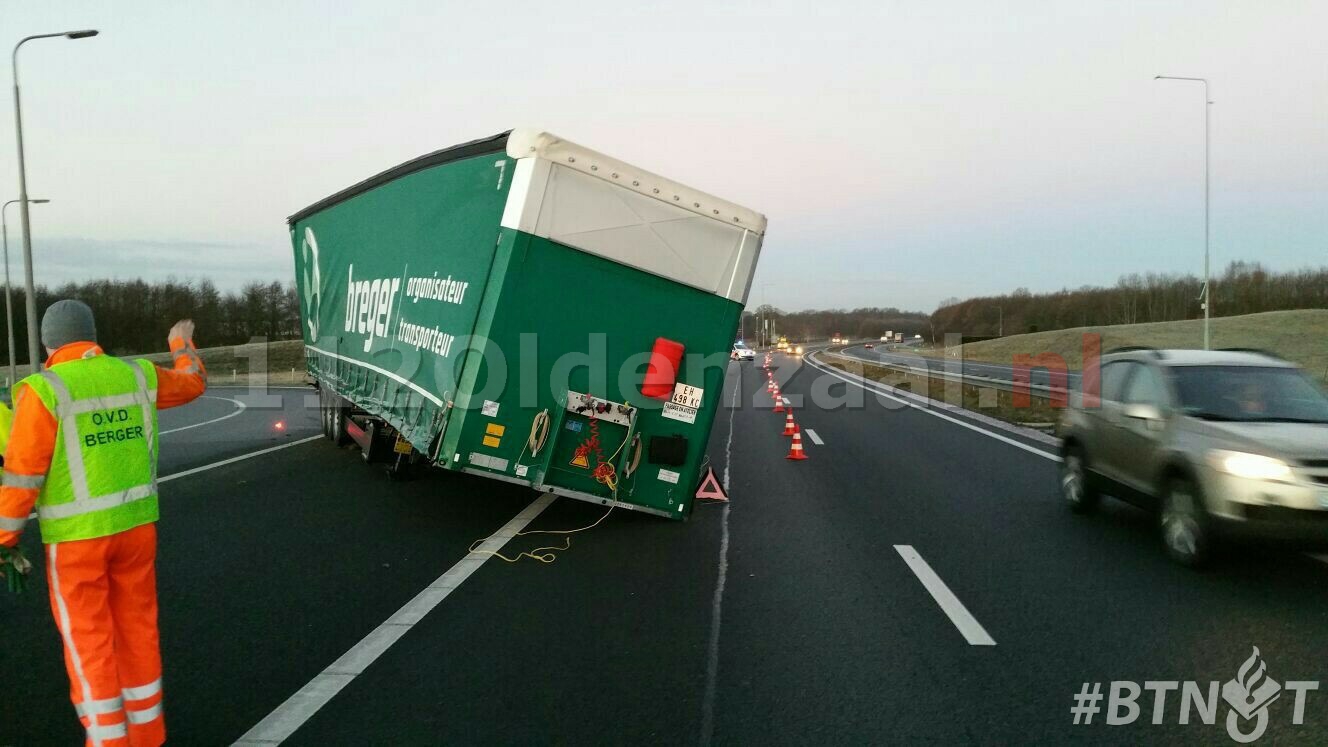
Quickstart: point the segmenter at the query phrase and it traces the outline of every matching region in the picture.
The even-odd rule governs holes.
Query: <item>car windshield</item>
[[[749,349],[742,343],[738,343],[734,345],[734,350],[741,351]]]
[[[1328,395],[1298,369],[1277,367],[1221,366],[1177,366],[1173,371],[1182,409],[1186,414],[1210,420],[1264,422],[1301,422],[1328,423]]]

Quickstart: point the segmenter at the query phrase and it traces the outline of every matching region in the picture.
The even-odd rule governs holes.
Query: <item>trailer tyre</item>
[[[346,407],[343,401],[336,395],[320,388],[320,404],[323,435],[338,446],[344,446],[350,441],[346,429]]]
[[[348,408],[342,402],[336,401],[331,408],[331,428],[330,439],[338,446],[344,446],[351,442],[347,429]]]
[[[322,435],[329,440],[332,438],[330,421],[331,415],[328,397],[326,391],[320,388],[319,391],[319,403],[321,427]]]
[[[378,427],[375,422],[371,421],[364,426],[366,445],[362,450],[362,457],[366,463],[371,463],[376,456],[378,436]]]

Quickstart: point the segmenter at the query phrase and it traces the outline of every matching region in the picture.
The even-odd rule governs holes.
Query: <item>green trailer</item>
[[[690,514],[734,341],[767,225],[764,216],[544,132],[516,130],[428,154],[371,177],[300,211],[289,219],[309,373],[319,388],[325,436],[339,443],[358,442],[366,460],[386,463],[396,474],[424,464],[524,484],[537,490],[680,519]]]

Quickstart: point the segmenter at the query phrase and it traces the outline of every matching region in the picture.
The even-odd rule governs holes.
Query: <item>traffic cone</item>
[[[804,460],[808,459],[803,450],[800,431],[793,434],[793,440],[791,444],[791,450],[785,459],[792,460]]]
[[[796,425],[794,421],[792,409],[790,406],[786,412],[787,412],[785,424],[785,428],[783,434],[785,436],[792,436],[796,431]]]
[[[786,411],[783,403],[783,399],[777,388],[774,393],[775,407],[773,411],[776,413],[782,413]]]

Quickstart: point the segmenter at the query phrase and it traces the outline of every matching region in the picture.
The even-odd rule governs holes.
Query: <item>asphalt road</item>
[[[582,534],[552,563],[487,561],[289,737],[287,744],[416,744],[1199,743],[1226,742],[1224,704],[1215,724],[1178,725],[1179,697],[1170,693],[1164,724],[1150,724],[1152,693],[1143,694],[1144,716],[1130,726],[1074,725],[1069,710],[1083,683],[1119,680],[1230,680],[1256,644],[1276,681],[1328,679],[1328,565],[1303,555],[1236,550],[1209,573],[1188,572],[1165,561],[1146,515],[1111,502],[1094,518],[1070,515],[1058,502],[1055,463],[1042,442],[1001,433],[1018,445],[873,395],[776,355],[785,394],[798,403],[815,391],[845,400],[839,407],[797,409],[810,460],[792,463],[758,365],[731,363],[722,411],[712,434],[709,456],[729,484],[732,502],[699,506],[686,524],[620,511]],[[295,444],[163,483],[159,575],[168,726],[173,744],[228,744],[241,737],[466,555],[472,542],[492,534],[537,499],[524,487],[434,470],[403,484],[362,463],[357,450],[301,439],[317,433],[317,413],[303,408],[305,392],[287,390],[281,408],[250,406],[226,420],[170,432],[235,412],[236,404],[211,399],[163,415],[163,476],[266,449]],[[28,598],[0,598],[6,637],[0,656],[14,686],[0,702],[0,744],[77,744],[81,734],[69,705],[58,640],[40,582]],[[1328,728],[1328,689],[1309,693],[1303,726],[1291,726],[1292,694],[1275,701],[1264,742],[1320,745]],[[605,509],[560,498],[539,515],[530,529],[571,529],[594,523]],[[922,581],[918,557],[967,612],[940,605]],[[559,543],[562,537],[516,538],[505,552]]]
[[[941,358],[921,355],[908,350],[906,345],[876,345],[870,350],[859,344],[854,344],[843,349],[841,354],[869,362],[879,362],[905,366],[911,369],[933,372],[961,370],[964,376],[979,379],[991,379],[999,382],[1010,383],[1014,381],[1015,369],[1013,365]],[[1052,385],[1050,373],[1046,369],[1036,368],[1030,372],[1030,383],[1045,387]],[[1069,370],[1066,377],[1070,390],[1078,390],[1082,374],[1076,370]]]

